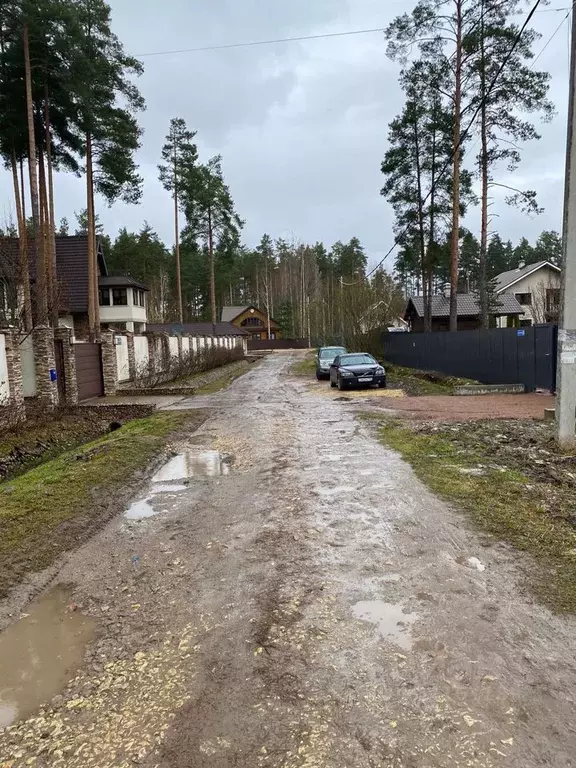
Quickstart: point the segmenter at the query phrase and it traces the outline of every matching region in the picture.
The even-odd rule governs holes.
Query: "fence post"
[[[114,333],[110,331],[104,331],[102,334],[101,349],[104,392],[104,396],[112,396],[116,394],[118,386],[118,373],[117,356],[114,341]]]
[[[127,343],[128,363],[129,371],[129,375],[130,381],[134,381],[136,377],[136,361],[135,354],[134,333],[126,333]]]
[[[65,382],[65,400],[68,405],[74,405],[78,404],[78,389],[77,380],[76,361],[73,343],[73,330],[68,328],[61,327],[55,330],[54,337],[62,342],[63,361]]]
[[[5,340],[5,348],[7,379],[9,395],[8,395],[10,406],[17,410],[19,416],[24,410],[24,397],[21,361],[18,336],[16,332],[10,331],[2,332]]]
[[[46,327],[38,327],[32,331],[37,384],[37,393],[38,399],[42,401],[50,411],[58,404],[58,394],[55,365],[54,342],[54,333],[52,328]]]

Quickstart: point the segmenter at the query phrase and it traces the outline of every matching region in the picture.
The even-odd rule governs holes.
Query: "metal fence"
[[[472,379],[488,384],[523,384],[528,392],[537,389],[554,391],[556,386],[557,327],[552,325],[537,325],[533,327],[449,332],[382,334],[385,360],[390,363],[421,370],[434,371],[443,374]]]

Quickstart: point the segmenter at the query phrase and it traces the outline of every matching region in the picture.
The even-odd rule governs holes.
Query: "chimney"
[[[524,260],[523,260],[519,262],[518,268],[519,270],[523,269],[526,265]]]
[[[451,286],[449,282],[448,282],[444,284],[442,291],[443,296],[448,299],[450,298],[451,288]]]

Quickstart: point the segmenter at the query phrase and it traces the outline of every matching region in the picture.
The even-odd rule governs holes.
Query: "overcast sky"
[[[157,180],[157,164],[170,118],[182,116],[195,131],[202,160],[221,153],[225,175],[242,218],[246,219],[244,241],[255,246],[263,233],[306,242],[347,240],[356,235],[366,247],[372,265],[392,246],[392,212],[379,193],[383,180],[379,167],[387,146],[387,125],[402,107],[402,97],[397,81],[399,66],[387,59],[383,34],[371,34],[236,49],[142,57],[146,69],[139,84],[148,106],[141,119],[145,132],[139,161],[145,181],[143,202],[138,206],[97,206],[108,233],[115,234],[122,225],[136,231],[146,219],[169,244],[173,239],[170,199]],[[114,29],[129,52],[137,55],[177,49],[385,27],[398,13],[411,10],[414,0],[155,0],[111,0]],[[516,241],[524,235],[534,240],[542,229],[561,229],[568,69],[568,20],[535,65],[552,73],[550,95],[558,111],[553,123],[541,127],[542,139],[525,147],[523,163],[512,181],[513,186],[536,189],[545,212],[534,220],[499,203],[494,208],[494,225],[503,237]],[[57,180],[57,217],[67,216],[73,222],[75,212],[85,206],[83,181],[61,175]],[[537,13],[533,25],[544,35],[534,48],[539,52],[566,14],[562,12]],[[4,220],[12,208],[10,178],[2,173],[0,187]],[[477,228],[478,213],[472,212],[465,222],[472,229]],[[566,0],[552,0],[552,9],[566,6]],[[391,270],[394,260],[391,256],[385,264]],[[500,180],[510,183],[503,173]]]

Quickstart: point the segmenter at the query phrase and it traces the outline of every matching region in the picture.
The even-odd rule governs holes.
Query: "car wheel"
[[[341,391],[345,390],[346,386],[342,380],[340,379],[339,378],[337,385],[339,391]]]
[[[335,382],[331,379],[330,380],[330,385],[333,389],[334,388],[337,386]]]
[[[386,380],[384,379],[383,381],[379,382],[378,387],[381,388],[386,388]]]
[[[317,380],[320,381],[322,378],[321,374],[317,372],[316,375]]]

